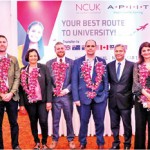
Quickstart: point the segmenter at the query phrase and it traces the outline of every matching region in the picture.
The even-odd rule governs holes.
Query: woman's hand
[[[24,106],[20,106],[20,111],[24,111],[25,109],[25,107]]]
[[[146,96],[149,101],[150,101],[150,94],[144,89],[142,89],[142,94]]]
[[[19,112],[24,115],[28,114],[27,113],[26,110],[24,106],[20,106],[19,108]]]
[[[150,108],[150,102],[147,102],[147,108]]]

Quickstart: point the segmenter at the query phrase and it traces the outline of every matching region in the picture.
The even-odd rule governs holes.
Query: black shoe
[[[85,149],[86,147],[86,145],[80,145],[80,149]]]
[[[37,150],[40,149],[40,143],[36,143],[33,149],[35,150],[36,148]]]
[[[105,149],[104,148],[104,145],[98,145],[98,149],[101,150]]]
[[[113,146],[109,149],[111,150],[118,149],[120,149],[120,148],[119,144],[118,146]]]
[[[129,146],[125,146],[124,149],[125,150],[130,150],[130,147]]]
[[[21,150],[20,146],[19,145],[15,147],[14,150]]]
[[[45,144],[42,145],[42,150],[46,150],[51,149]]]

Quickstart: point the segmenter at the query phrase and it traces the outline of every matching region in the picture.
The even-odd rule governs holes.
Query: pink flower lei
[[[83,61],[83,64],[81,66],[81,78],[82,76],[86,84],[86,87],[92,90],[93,91],[89,91],[86,93],[88,98],[92,99],[96,97],[97,93],[94,91],[97,90],[102,80],[102,77],[105,72],[105,68],[106,66],[102,63],[104,62],[101,62],[97,61],[95,65],[95,67],[96,75],[97,75],[95,79],[95,83],[92,82],[92,79],[90,74],[91,70],[92,67],[88,64],[88,61]]]
[[[39,74],[39,68],[33,68],[33,70],[29,73],[27,72],[27,68],[26,68],[22,70],[21,73],[21,84],[25,92],[27,93],[28,97],[29,103],[37,102],[37,98],[36,100],[37,96],[35,91],[36,85],[37,87],[37,82]]]
[[[6,85],[6,81],[8,77],[8,70],[10,66],[11,59],[10,58],[2,57],[4,58],[0,59],[0,93],[4,93],[3,94],[8,92],[8,87]]]
[[[62,88],[66,75],[66,71],[69,66],[69,64],[67,63],[63,63],[53,62],[52,65],[52,69],[54,73],[55,78],[55,82],[54,85],[55,83],[55,88],[53,89],[54,95],[55,96],[59,96],[60,92],[61,92]]]
[[[146,67],[146,64],[143,64],[139,65],[139,81],[143,88],[149,93],[150,93],[150,88],[148,87],[147,86],[147,80],[150,76],[150,73]],[[140,101],[143,105],[144,102],[148,102],[148,100],[146,96],[145,95],[141,95],[139,98],[139,103]]]

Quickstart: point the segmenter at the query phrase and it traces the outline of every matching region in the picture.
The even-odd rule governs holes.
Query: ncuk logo
[[[79,13],[100,13],[100,4],[98,3],[78,3],[80,4],[75,4],[76,12]]]

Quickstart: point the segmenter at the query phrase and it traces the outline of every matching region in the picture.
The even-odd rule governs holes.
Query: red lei
[[[69,66],[69,64],[67,63],[63,63],[53,62],[52,65],[52,69],[54,73],[55,78],[55,82],[54,85],[55,83],[55,88],[53,89],[54,95],[55,96],[59,96],[60,92],[61,92],[62,88],[66,75],[66,71]]]
[[[36,100],[37,96],[35,91],[35,87],[36,89],[39,73],[39,68],[33,68],[33,69],[29,74],[26,69],[23,69],[21,72],[21,84],[25,92],[27,93],[28,97],[29,103],[37,102],[37,98]]]
[[[146,69],[146,64],[142,64],[140,65],[139,66],[139,81],[143,88],[149,93],[150,93],[150,87],[149,89],[146,85],[146,80],[150,75],[150,74],[147,68]],[[148,102],[148,100],[146,96],[145,95],[141,95],[140,98],[139,102],[144,103],[144,102]]]
[[[10,66],[11,59],[10,58],[2,57],[4,58],[0,59],[0,93],[3,93],[4,94],[8,92],[8,87],[6,85],[6,81],[8,78],[8,70]]]
[[[95,98],[97,94],[95,91],[96,90],[97,90],[102,80],[102,77],[105,72],[105,68],[106,66],[102,63],[104,62],[99,62],[98,60],[95,65],[95,67],[96,75],[97,75],[95,79],[95,83],[92,82],[92,79],[90,74],[91,70],[92,67],[89,65],[87,61],[83,61],[83,64],[81,66],[81,75],[83,78],[86,84],[86,87],[92,90],[93,91],[89,91],[86,93],[88,98],[91,99]]]

